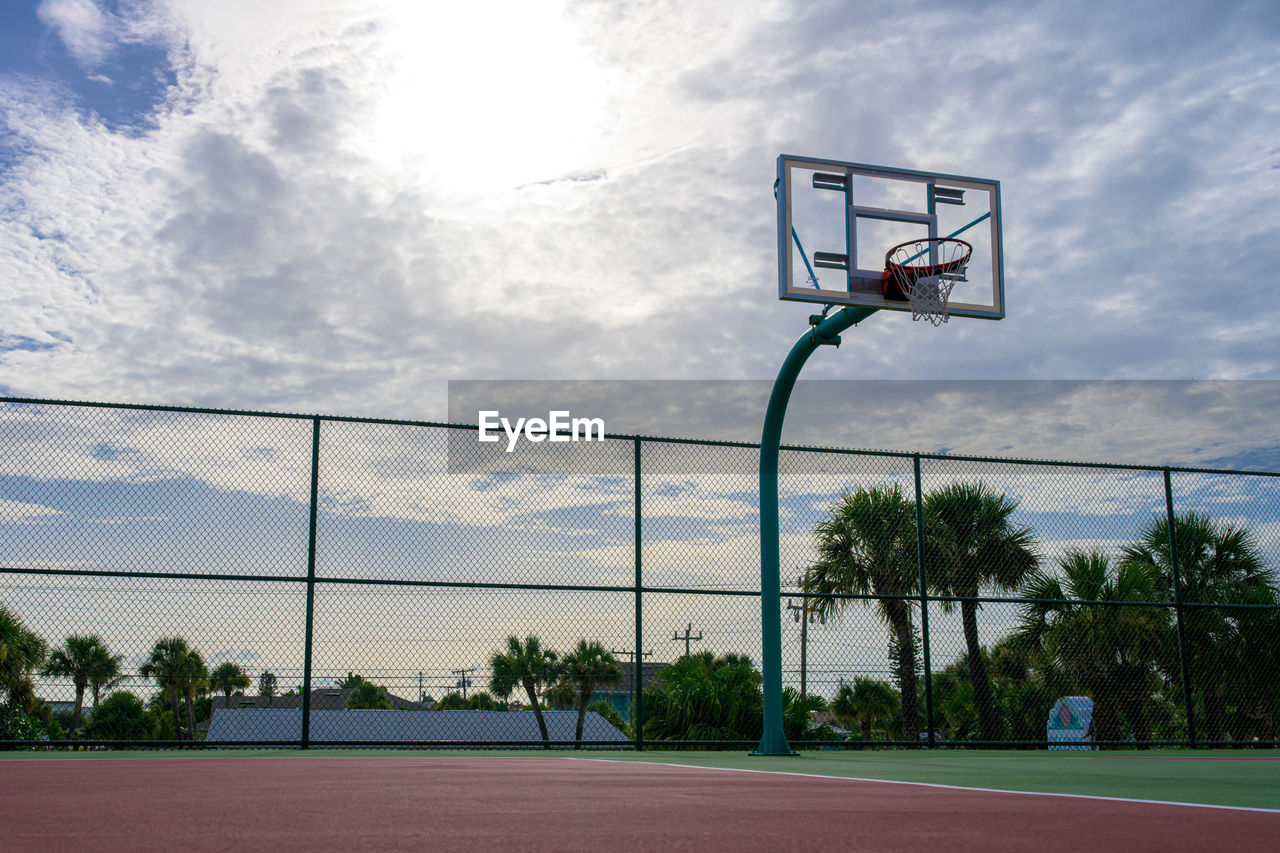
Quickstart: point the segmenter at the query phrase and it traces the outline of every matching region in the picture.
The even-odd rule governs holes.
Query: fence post
[[[1186,650],[1182,601],[1181,594],[1175,527],[1175,515],[1172,496],[1171,471],[1166,465],[1163,472],[1164,478],[1169,547],[1169,556],[1175,608],[1180,674],[1184,696],[1188,740],[1192,748],[1196,748],[1197,742],[1194,720],[1191,686],[1186,663]]]
[[[926,572],[925,539],[921,474],[921,458],[919,454],[913,454],[917,542],[917,556],[920,590],[922,642],[927,734],[927,742],[930,749],[936,747],[931,684],[931,663],[928,612],[928,594]]]
[[[312,444],[307,571],[303,688],[302,707],[301,748],[308,749],[310,744],[311,679],[312,672],[313,614],[315,579],[318,508],[318,475],[321,419],[317,416],[312,423]]]
[[[634,494],[634,560],[635,610],[633,672],[633,688],[634,692],[632,721],[634,730],[635,750],[643,751],[642,682],[643,665],[642,642],[642,550],[641,439],[637,436],[633,441]]]

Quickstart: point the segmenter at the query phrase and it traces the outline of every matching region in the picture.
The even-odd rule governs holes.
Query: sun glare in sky
[[[595,160],[605,111],[606,77],[592,59],[577,27],[557,7],[552,15],[543,3],[509,4],[497,15],[488,5],[404,3],[392,8],[385,30],[386,72],[366,154],[390,167],[416,174],[430,187],[453,194],[480,195],[562,177]]]

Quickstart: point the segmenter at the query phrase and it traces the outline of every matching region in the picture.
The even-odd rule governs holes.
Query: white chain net
[[[972,249],[965,241],[944,239],[922,240],[896,247],[885,261],[894,280],[910,304],[913,320],[925,319],[936,326],[949,321],[948,305],[952,287],[964,278],[964,268]]]
[[[924,318],[935,326],[949,321],[948,302],[951,290],[957,280],[945,275],[921,277],[911,286],[904,288],[911,306],[913,321]]]

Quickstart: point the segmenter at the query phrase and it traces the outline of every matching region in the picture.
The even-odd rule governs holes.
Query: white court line
[[[789,771],[718,767],[638,760],[627,760],[596,758],[564,757],[566,761],[591,761],[624,764],[643,764],[688,769],[793,776],[831,780],[914,786],[940,789],[1034,796],[1041,796],[1132,803],[1179,806],[1199,808],[1232,810],[1280,814],[1280,809],[1158,800],[1062,793],[1002,789],[859,777],[837,776]]]

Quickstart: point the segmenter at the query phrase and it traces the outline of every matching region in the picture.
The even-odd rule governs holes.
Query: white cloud
[[[69,53],[83,65],[90,67],[100,62],[111,50],[116,39],[114,17],[102,11],[93,0],[42,0],[37,9],[37,15],[56,31]]]
[[[442,417],[442,379],[470,377],[771,377],[809,309],[774,303],[773,159],[783,151],[999,177],[1005,194],[1009,318],[999,324],[957,321],[938,331],[882,315],[847,333],[843,350],[816,353],[808,377],[1276,377],[1275,309],[1256,285],[1275,264],[1276,58],[1258,9],[1190,6],[1153,36],[1148,16],[1124,7],[1095,7],[1095,29],[1052,7],[768,3],[730,16],[703,4],[522,3],[478,13],[387,2],[126,3],[110,14],[85,1],[55,0],[40,13],[82,63],[100,62],[122,40],[168,44],[173,84],[143,124],[109,129],[79,107],[58,80],[0,79],[0,104],[12,149],[0,195],[0,274],[6,281],[4,331],[44,346],[0,351],[0,385],[20,394]],[[923,43],[948,43],[949,51],[915,51]]]
[[[54,516],[59,515],[59,511],[47,506],[16,501],[0,499],[0,521],[6,524],[21,524],[34,523],[47,520]]]

